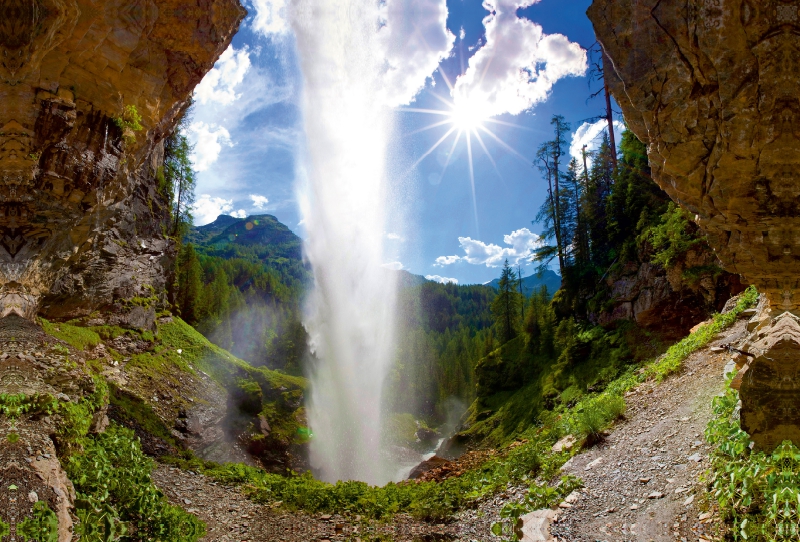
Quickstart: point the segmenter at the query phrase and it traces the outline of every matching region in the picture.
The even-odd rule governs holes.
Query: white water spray
[[[392,471],[383,461],[381,451],[381,390],[394,350],[395,283],[391,273],[382,268],[386,189],[385,162],[391,112],[384,104],[381,76],[382,62],[376,42],[379,28],[378,2],[374,0],[295,0],[290,8],[305,83],[303,101],[305,130],[307,138],[306,185],[300,189],[299,199],[307,233],[306,254],[314,268],[315,286],[307,309],[306,323],[319,364],[311,372],[309,419],[314,435],[311,445],[311,460],[320,478],[329,481],[356,479],[379,485],[392,479]]]

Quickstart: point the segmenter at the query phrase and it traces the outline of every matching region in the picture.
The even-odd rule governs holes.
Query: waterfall
[[[317,362],[309,368],[310,388],[308,415],[312,431],[311,462],[317,476],[327,481],[356,479],[379,485],[390,480],[394,474],[381,455],[381,390],[394,350],[395,278],[383,267],[386,195],[385,163],[392,111],[385,105],[381,80],[382,60],[376,41],[379,27],[378,1],[370,0],[295,0],[291,6],[291,19],[296,38],[304,84],[302,101],[306,139],[305,157],[302,161],[298,196],[307,236],[304,252],[313,267],[315,286],[307,302],[305,322]]]

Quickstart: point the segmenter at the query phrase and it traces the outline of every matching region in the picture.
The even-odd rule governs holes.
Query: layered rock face
[[[147,285],[162,291],[171,250],[162,235],[154,178],[163,154],[161,141],[171,131],[192,90],[227,46],[243,14],[237,0],[200,0],[189,2],[174,0],[5,0],[0,6],[0,213],[0,307],[3,315],[13,311],[29,317],[37,312],[60,317],[86,314],[119,298],[148,297]],[[133,106],[141,116],[142,131],[133,132],[123,123],[113,122]]]
[[[588,13],[608,59],[605,75],[631,129],[647,146],[654,179],[679,205],[692,212],[727,270],[742,275],[767,295],[772,317],[787,311],[800,313],[800,160],[800,72],[796,63],[800,46],[800,2],[792,0],[595,0]],[[785,382],[800,372],[800,358],[781,354],[780,366],[760,367],[774,349],[790,353],[789,342],[800,346],[800,336],[775,329],[782,339],[769,343],[763,357],[754,361],[749,370],[760,375],[758,388],[743,387],[742,427],[752,434],[758,445],[769,448],[783,437],[800,443],[800,416],[792,411],[783,416],[767,439],[754,423],[753,408],[762,409],[767,419],[778,415],[763,408],[771,390],[779,391],[783,403],[800,400],[800,395]]]
[[[58,519],[58,540],[72,540],[70,507],[75,494],[59,463],[51,435],[59,435],[64,422],[58,403],[78,402],[95,392],[87,369],[70,360],[63,346],[43,333],[34,316],[68,318],[104,312],[104,322],[146,329],[153,325],[155,301],[137,305],[132,298],[163,298],[174,249],[162,230],[166,203],[158,191],[156,178],[163,161],[163,142],[187,105],[193,89],[227,47],[245,13],[237,0],[3,0],[0,4],[0,404],[0,503],[0,529],[9,527],[13,539],[18,523],[30,516],[37,501],[44,501]],[[101,410],[92,428],[100,432],[108,422]],[[36,402],[45,397],[56,401],[45,409]]]

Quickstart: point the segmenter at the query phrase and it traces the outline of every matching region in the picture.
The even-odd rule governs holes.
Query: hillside
[[[546,287],[548,293],[552,296],[555,292],[561,288],[562,278],[556,273],[549,269],[545,269],[540,273],[536,273],[522,278],[522,292],[526,297],[530,297],[543,286]],[[499,279],[495,279],[486,284],[497,290],[499,283]]]

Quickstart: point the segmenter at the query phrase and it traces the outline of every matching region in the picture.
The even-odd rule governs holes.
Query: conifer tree
[[[495,327],[498,339],[502,344],[514,338],[517,334],[520,310],[521,296],[517,290],[517,282],[514,270],[509,264],[507,259],[502,270],[498,286],[498,293],[492,304],[492,311],[495,317]]]
[[[191,213],[195,198],[194,193],[196,180],[190,157],[192,150],[185,133],[189,115],[185,115],[170,136],[166,138],[164,146],[164,178],[162,190],[170,201],[171,209],[171,223],[170,234],[175,237],[181,238],[192,224],[193,218]]]
[[[175,302],[183,319],[191,325],[195,325],[202,319],[203,273],[196,251],[190,242],[180,252],[177,263],[178,272],[177,281],[178,285]]]

